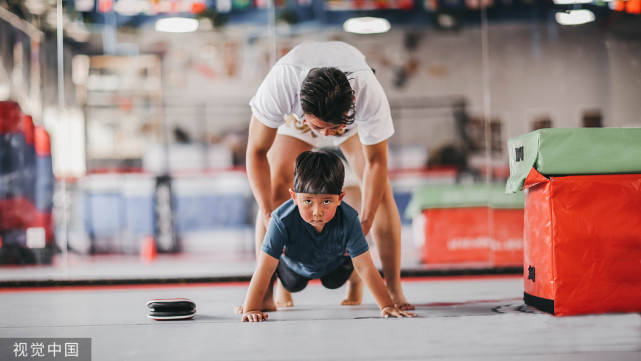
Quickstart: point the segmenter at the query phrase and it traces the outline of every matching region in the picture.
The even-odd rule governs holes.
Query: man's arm
[[[254,115],[250,123],[246,159],[246,164],[249,183],[262,215],[267,225],[272,209],[272,202],[270,172],[267,156],[267,152],[271,147],[274,141],[277,130],[276,128],[270,128],[261,123]]]
[[[263,298],[276,268],[278,264],[279,260],[269,255],[263,251],[261,251],[257,262],[257,266],[249,285],[243,308],[243,313],[241,321],[259,322],[267,319],[267,314],[261,311]]]
[[[400,310],[393,302],[383,281],[378,271],[374,265],[369,251],[367,251],[352,259],[355,269],[358,274],[363,280],[372,293],[381,311],[382,316],[386,318],[390,316],[399,317],[415,317],[416,315],[412,313]]]
[[[372,225],[377,210],[383,197],[385,186],[388,181],[388,171],[387,167],[388,157],[387,139],[379,143],[371,145],[363,145],[364,161],[365,161],[362,184],[362,192],[363,196],[361,212],[360,216],[363,233],[367,235]]]

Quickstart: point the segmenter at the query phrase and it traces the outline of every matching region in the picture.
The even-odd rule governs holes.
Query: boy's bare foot
[[[354,271],[348,281],[346,298],[340,304],[346,306],[353,305],[359,305],[362,303],[363,285],[361,280],[359,276]]]
[[[279,279],[276,286],[277,287],[276,292],[276,306],[280,308],[287,308],[292,307],[294,306],[293,301],[293,299],[290,292],[287,291],[282,285]]]
[[[269,312],[276,311],[277,309],[277,307],[272,298],[268,300],[263,300],[263,304],[261,310],[261,311],[265,312]]]
[[[294,300],[290,297],[292,296],[290,295],[284,299],[276,301],[276,304],[278,308],[290,308],[294,306],[293,301]]]
[[[342,300],[340,304],[344,306],[360,305],[362,302],[362,297],[357,297],[353,298],[348,294],[346,298],[343,300]]]

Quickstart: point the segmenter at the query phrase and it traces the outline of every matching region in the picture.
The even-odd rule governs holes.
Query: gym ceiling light
[[[588,4],[592,3],[592,0],[553,0],[554,4],[559,5],[565,5],[584,4]]]
[[[555,15],[556,22],[562,25],[579,25],[584,24],[595,21],[595,16],[593,12],[584,8],[579,10],[572,10],[565,12],[557,12]]]
[[[196,19],[191,18],[177,17],[170,17],[168,18],[163,18],[156,21],[155,26],[155,30],[161,32],[184,33],[197,31],[199,23]]]
[[[382,33],[386,32],[390,30],[391,26],[389,21],[383,18],[366,17],[350,18],[343,25],[344,31],[352,33],[361,34],[375,34]]]

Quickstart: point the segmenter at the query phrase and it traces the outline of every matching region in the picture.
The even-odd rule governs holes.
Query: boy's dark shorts
[[[341,287],[350,277],[354,269],[352,262],[350,257],[344,255],[342,264],[335,269],[331,271],[326,275],[320,278],[322,285],[327,288],[334,289]],[[279,262],[275,275],[277,275],[285,289],[290,292],[297,292],[303,290],[306,286],[310,279],[302,276],[298,274],[290,268],[283,262]]]

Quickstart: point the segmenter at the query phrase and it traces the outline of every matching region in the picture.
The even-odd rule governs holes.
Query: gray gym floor
[[[242,303],[247,284],[210,284],[30,289],[0,289],[0,337],[92,337],[92,360],[441,360],[641,360],[641,316],[637,314],[616,314],[555,318],[524,306],[522,300],[522,278],[511,276],[486,276],[418,279],[407,279],[404,284],[406,294],[417,306],[418,319],[381,319],[370,293],[366,291],[363,305],[354,307],[338,306],[345,289],[329,291],[314,283],[295,296],[295,307],[270,313],[269,321],[257,324],[241,323],[239,316],[233,314],[233,306]],[[146,300],[165,297],[188,297],[198,305],[195,319],[184,321],[154,321],[146,317]]]

